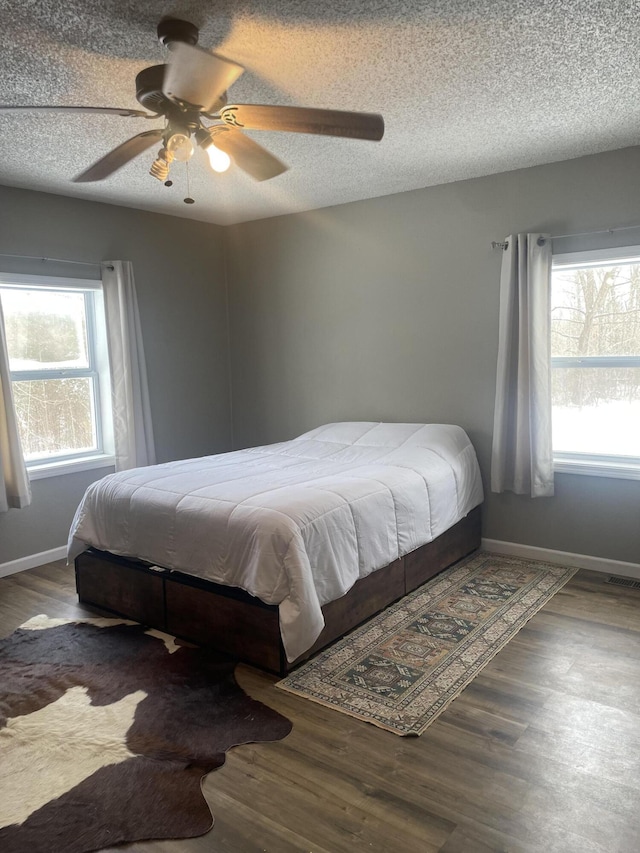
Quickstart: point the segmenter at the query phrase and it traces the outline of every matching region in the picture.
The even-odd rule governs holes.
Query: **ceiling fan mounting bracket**
[[[163,18],[157,26],[157,34],[159,43],[165,46],[170,47],[173,42],[184,42],[190,45],[197,45],[199,34],[199,29],[191,23],[183,20],[170,18]]]

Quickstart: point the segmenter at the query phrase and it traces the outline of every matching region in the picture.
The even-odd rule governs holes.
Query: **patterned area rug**
[[[77,622],[38,616],[0,642],[0,851],[6,853],[84,853],[134,840],[191,837],[208,832],[214,820],[200,788],[203,776],[224,763],[226,750],[241,743],[279,740],[289,733],[292,724],[275,711],[248,697],[235,682],[233,662],[200,648],[181,643],[170,636],[124,620],[93,619]]]
[[[399,601],[296,670],[276,686],[371,723],[400,735],[420,735],[518,631],[573,575],[577,569],[480,552],[461,562]]]

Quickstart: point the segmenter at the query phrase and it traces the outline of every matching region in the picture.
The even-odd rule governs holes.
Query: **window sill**
[[[629,461],[620,462],[588,460],[578,460],[554,459],[554,472],[559,473],[564,473],[621,479],[640,480],[640,465]]]
[[[115,456],[98,455],[91,457],[85,457],[81,459],[50,462],[44,462],[28,466],[28,473],[30,481],[51,477],[84,471],[95,470],[106,467],[114,467],[115,463]]]

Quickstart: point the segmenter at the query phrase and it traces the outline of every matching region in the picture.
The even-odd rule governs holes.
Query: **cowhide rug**
[[[4,853],[82,853],[136,840],[189,837],[203,834],[213,826],[213,817],[200,789],[203,776],[224,763],[226,750],[234,745],[282,739],[292,728],[287,719],[246,695],[233,679],[234,664],[207,650],[180,644],[172,637],[123,620],[93,619],[82,621],[57,620],[39,616],[26,623],[0,643],[0,850]]]

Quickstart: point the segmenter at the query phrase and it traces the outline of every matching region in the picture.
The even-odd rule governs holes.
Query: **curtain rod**
[[[632,225],[600,230],[572,233],[574,234],[553,235],[549,236],[551,240],[556,240],[574,237],[589,236],[601,234],[612,234],[619,231],[636,230],[640,229],[640,225]],[[508,242],[492,241],[491,245],[493,249],[504,249],[508,248]]]
[[[0,253],[0,257],[7,258],[11,258],[23,260],[33,260],[43,262],[53,262],[58,263],[79,265],[89,267],[101,268],[101,262],[86,262],[68,259],[64,259],[38,256],[25,256],[17,254]],[[113,270],[113,265],[107,268]]]

